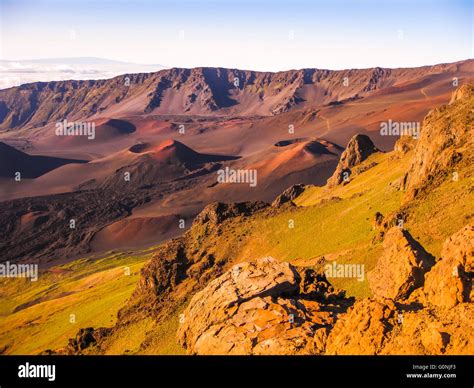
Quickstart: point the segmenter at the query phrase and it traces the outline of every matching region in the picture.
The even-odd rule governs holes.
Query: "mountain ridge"
[[[225,116],[229,115],[246,116],[252,115],[273,116],[302,108],[313,108],[360,98],[396,85],[414,82],[434,74],[443,74],[447,80],[456,76],[474,76],[474,60],[466,60],[453,63],[419,67],[390,69],[378,67],[366,69],[328,70],[320,69],[305,69],[276,72],[261,72],[248,70],[202,67],[189,69],[173,68],[150,73],[126,74],[109,79],[99,80],[38,82],[0,90],[0,130],[8,130],[43,126],[55,120],[92,118],[107,114],[113,117],[141,114],[218,115]]]

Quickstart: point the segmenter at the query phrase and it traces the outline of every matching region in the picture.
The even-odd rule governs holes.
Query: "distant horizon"
[[[434,63],[450,63],[474,57],[473,48],[472,4],[470,0],[378,0],[343,0],[323,1],[297,0],[291,3],[283,0],[230,0],[225,2],[214,0],[168,0],[94,1],[62,0],[24,1],[0,0],[0,58],[15,58],[18,62],[36,58],[64,58],[87,57],[110,58],[121,62],[182,68],[213,67],[244,69],[256,71],[274,72],[306,68],[341,70],[346,69],[419,67]]]
[[[48,63],[54,63],[53,60],[61,60],[90,59],[105,61],[111,63],[142,66],[161,66],[164,68],[156,71],[171,69],[175,68],[180,69],[212,68],[219,68],[232,70],[236,70],[273,73],[291,71],[295,71],[307,69],[326,70],[333,71],[356,70],[362,70],[376,68],[391,69],[416,68],[428,66],[430,67],[435,66],[470,61],[474,61],[474,58],[468,58],[444,62],[428,63],[415,66],[398,66],[396,67],[376,65],[367,67],[353,67],[331,68],[325,68],[313,66],[311,67],[301,67],[278,70],[260,70],[249,68],[230,67],[217,65],[213,66],[205,65],[199,65],[190,67],[184,66],[177,66],[155,63],[152,64],[135,62],[129,62],[118,59],[107,58],[103,57],[75,57],[53,58],[44,58],[12,59],[6,59],[0,58],[0,62],[8,62],[12,63],[17,62],[27,62],[38,63],[43,62]]]

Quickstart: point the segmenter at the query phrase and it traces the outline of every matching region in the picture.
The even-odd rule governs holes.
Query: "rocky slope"
[[[295,204],[291,201],[293,200],[303,193],[305,189],[305,185],[303,184],[296,184],[298,185],[294,185],[287,189],[281,194],[272,202],[272,206],[275,207],[279,207],[285,204],[289,203],[294,205]]]
[[[447,308],[451,308],[461,303],[472,301],[474,296],[473,292],[472,283],[474,268],[474,229],[473,225],[469,225],[456,233],[446,241],[443,248],[442,257],[433,270],[428,273],[426,277],[426,283],[424,289],[427,300],[434,305]]]
[[[419,270],[420,262],[414,260],[405,264],[408,268],[404,270],[398,266],[385,266],[387,261],[396,262],[400,254],[392,247],[407,237],[395,229],[387,234],[384,255],[378,262],[385,271],[368,280],[377,291],[375,299],[364,299],[357,302],[345,312],[351,301],[346,299],[342,292],[335,292],[323,274],[319,275],[307,270],[303,275],[299,275],[298,269],[287,263],[280,263],[270,258],[260,260],[254,263],[241,263],[210,283],[205,289],[194,296],[184,314],[184,320],[178,331],[178,340],[190,354],[439,354],[472,354],[473,346],[469,339],[474,311],[471,292],[472,282],[472,263],[474,256],[472,238],[473,226],[470,225],[445,242],[445,255],[427,276],[434,278],[439,286],[433,288],[433,280],[423,289],[424,275]],[[402,241],[405,252],[413,257],[419,253],[415,247]],[[404,284],[410,284],[401,295],[399,285],[393,282],[392,278],[397,278]],[[461,315],[456,317],[448,310],[454,303],[459,305],[457,309]],[[447,289],[452,291],[445,296],[444,282],[453,277],[452,286],[447,285]],[[459,275],[454,275],[449,262],[457,262]],[[304,286],[310,286],[311,292],[301,287],[302,277]],[[384,282],[388,283],[387,287],[379,287]],[[416,289],[419,294],[411,296]]]
[[[474,139],[472,135],[474,128],[474,114],[472,108],[474,104],[474,84],[465,84],[454,93],[449,105],[441,107],[430,112],[425,119],[422,126],[421,135],[415,149],[415,154],[410,168],[405,178],[406,199],[409,201],[424,192],[435,187],[447,178],[458,179],[457,170],[464,166],[472,166],[474,162]]]
[[[349,312],[335,326],[328,339],[327,354],[472,354],[474,347],[469,334],[472,330],[472,320],[474,316],[474,307],[471,296],[460,286],[460,293],[448,285],[459,283],[469,285],[469,294],[473,275],[471,264],[474,257],[472,237],[472,225],[468,225],[446,240],[442,256],[426,275],[420,277],[420,287],[407,294],[399,301],[379,295],[377,299],[368,299],[356,302]],[[459,275],[452,271],[454,267],[446,263],[451,261],[459,264]],[[392,271],[392,276],[402,276],[396,268],[387,267],[385,271]],[[439,287],[432,287],[434,281]],[[404,275],[407,280],[411,277]],[[397,254],[393,252],[394,259]]]

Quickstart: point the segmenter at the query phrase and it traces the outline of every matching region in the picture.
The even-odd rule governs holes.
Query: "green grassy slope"
[[[117,311],[130,296],[135,288],[141,268],[150,256],[149,252],[136,256],[129,256],[121,254],[112,255],[96,260],[82,259],[60,267],[56,267],[51,271],[40,275],[37,283],[24,279],[0,278],[0,347],[8,354],[36,354],[47,349],[55,349],[65,346],[69,338],[73,337],[80,328],[90,326],[97,327],[114,325]],[[71,314],[74,314],[75,322],[71,322]]]

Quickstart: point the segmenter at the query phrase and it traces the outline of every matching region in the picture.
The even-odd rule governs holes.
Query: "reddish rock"
[[[341,306],[332,303],[330,296],[338,298],[327,281],[320,276],[300,275],[294,267],[287,263],[281,263],[272,258],[265,258],[252,263],[242,263],[235,266],[194,296],[184,314],[184,321],[178,330],[178,342],[191,354],[315,354],[323,352],[328,328],[334,323],[337,312],[341,310]]]
[[[328,187],[332,187],[345,182],[351,174],[351,169],[364,161],[372,154],[379,151],[368,136],[360,134],[357,134],[350,140],[345,150],[342,154],[337,167],[333,175],[328,179],[327,184]]]
[[[377,354],[382,348],[386,334],[395,323],[396,317],[396,308],[394,304],[391,300],[382,300],[366,299],[357,302],[349,309],[348,313],[341,317],[336,323],[334,327],[331,331],[327,341],[326,354],[333,355],[339,354],[342,355],[354,354],[363,355],[370,355]]]
[[[374,295],[385,298],[390,298],[394,300],[408,298],[411,292],[417,288],[422,286],[424,281],[424,273],[433,265],[434,259],[423,248],[423,247],[412,238],[408,231],[400,229],[399,227],[392,227],[385,235],[383,245],[384,251],[382,255],[378,260],[376,266],[373,271],[369,272],[367,276],[370,287]]]
[[[422,123],[421,134],[417,142],[409,171],[406,175],[404,187],[406,191],[405,200],[409,201],[438,185],[446,179],[451,178],[451,174],[461,167],[466,168],[474,163],[474,156],[473,151],[474,147],[472,106],[474,105],[474,84],[465,84],[454,93],[450,104],[434,110],[427,115]]]
[[[472,282],[474,270],[474,223],[463,228],[446,240],[443,247],[441,258],[426,276],[424,289],[427,301],[434,305],[449,308],[454,306],[459,303],[472,302],[473,294]]]

